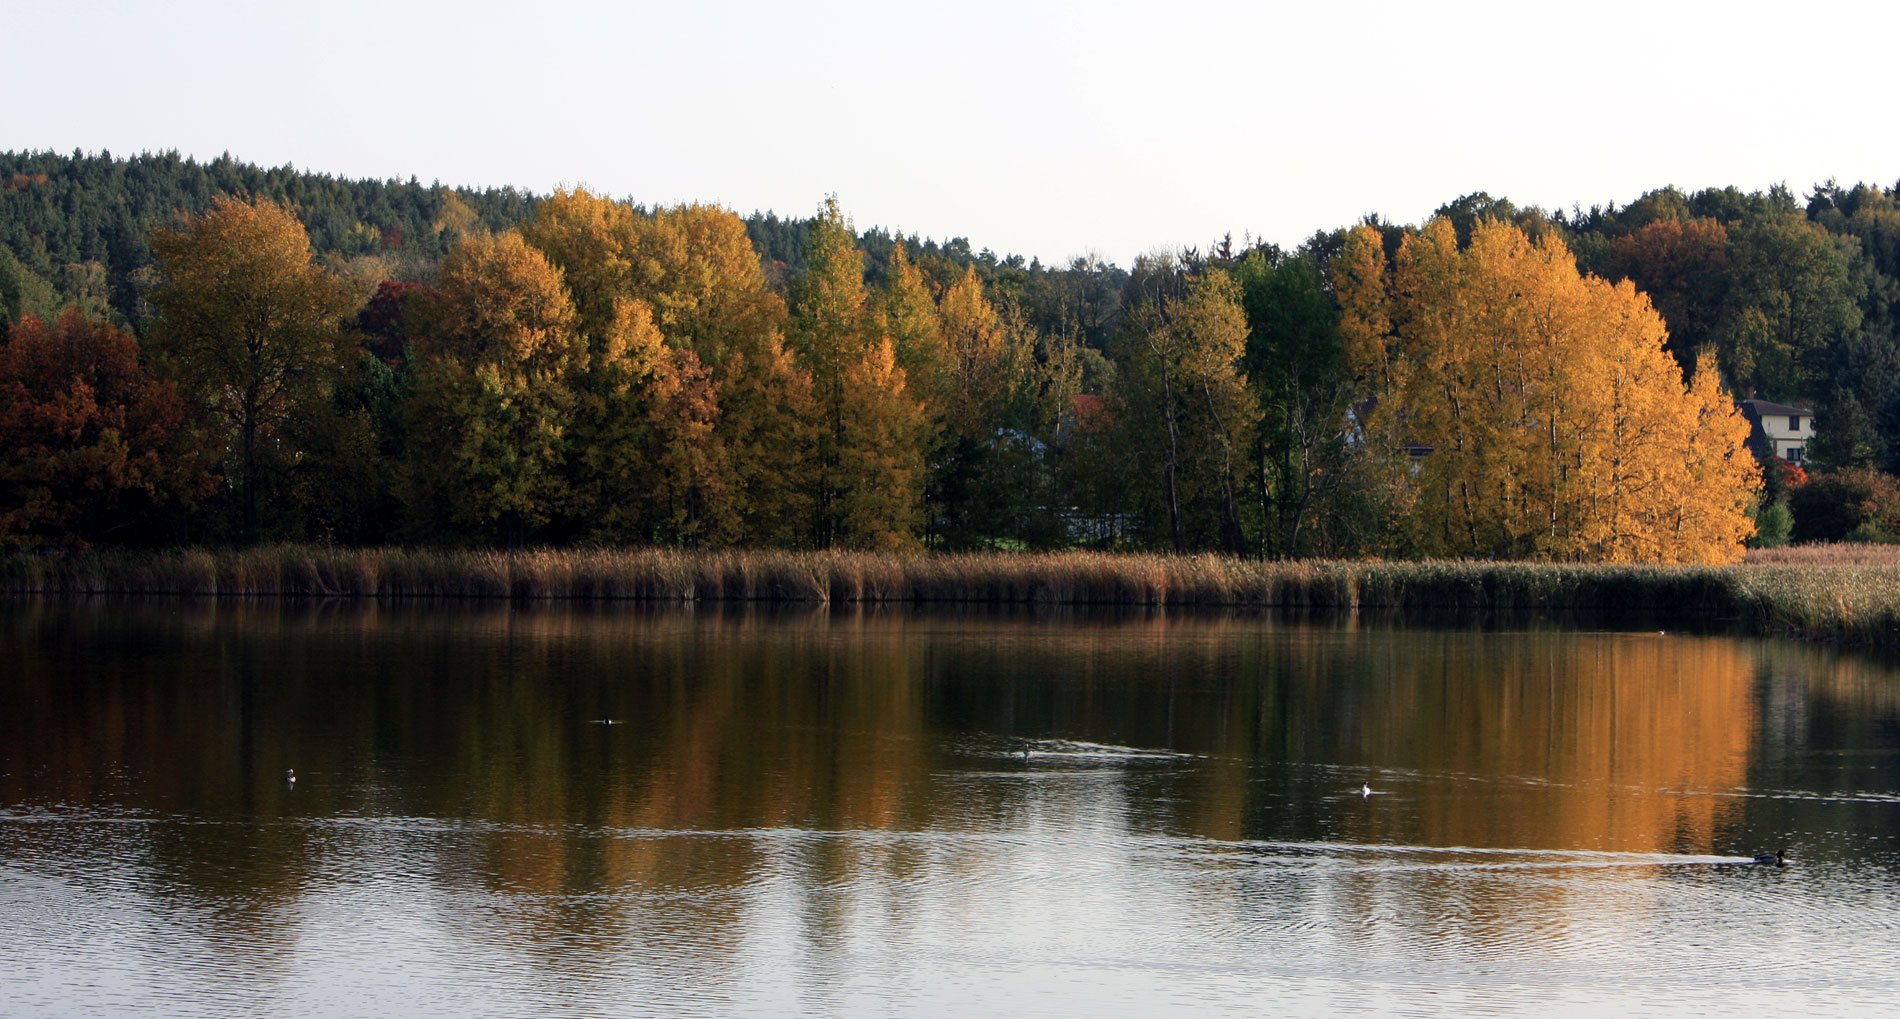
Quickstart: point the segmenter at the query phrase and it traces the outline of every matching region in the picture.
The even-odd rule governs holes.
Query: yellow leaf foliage
[[[848,367],[844,381],[844,402],[838,446],[838,544],[856,548],[889,549],[915,545],[923,504],[924,461],[917,437],[922,427],[923,408],[906,393],[903,374],[895,365],[894,346],[888,338],[880,338],[867,352]]]
[[[852,231],[833,197],[820,209],[806,252],[806,268],[794,286],[795,302],[790,332],[793,349],[811,380],[812,409],[817,413],[810,435],[813,540],[824,546],[890,547],[908,541],[918,521],[923,497],[924,415],[895,360],[895,348],[864,286],[863,260]]]
[[[574,437],[577,497],[572,510],[581,532],[609,540],[776,543],[793,538],[804,469],[797,421],[809,384],[783,351],[784,303],[769,290],[741,218],[714,206],[677,206],[648,214],[583,190],[558,192],[540,205],[522,233],[562,269],[595,360],[584,378]]]
[[[569,497],[561,472],[565,457],[565,428],[575,403],[571,381],[587,362],[587,345],[576,329],[577,318],[559,270],[515,233],[471,236],[447,255],[426,298],[424,335],[416,345],[417,370],[412,449],[418,469],[412,473],[411,499],[421,513],[477,530],[499,525],[506,539],[516,543]]]
[[[1449,221],[1437,218],[1404,240],[1387,275],[1370,228],[1352,234],[1337,277],[1352,366],[1377,396],[1378,413],[1390,430],[1368,435],[1368,442],[1399,440],[1424,451],[1415,465],[1411,539],[1421,554],[1623,562],[1727,562],[1739,559],[1757,472],[1744,444],[1749,430],[1719,385],[1713,356],[1704,357],[1691,388],[1664,347],[1665,329],[1647,298],[1630,287],[1579,274],[1571,254],[1552,232],[1534,242],[1508,223],[1480,222],[1463,250]]]
[[[945,348],[937,305],[920,267],[910,259],[901,241],[895,247],[885,286],[875,296],[875,307],[884,333],[891,338],[897,367],[904,371],[911,394],[933,410],[950,392],[948,352]]]
[[[346,287],[315,263],[305,229],[294,214],[268,201],[247,202],[221,195],[207,213],[185,217],[176,228],[154,230],[151,241],[158,277],[149,297],[157,313],[154,352],[181,386],[223,420],[242,491],[247,535],[256,531],[258,456],[299,408],[321,402],[344,362],[350,342],[338,322],[354,303]]]

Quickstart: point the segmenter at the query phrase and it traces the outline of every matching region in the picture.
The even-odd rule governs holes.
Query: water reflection
[[[1271,988],[1297,1012],[1398,1006],[1421,988],[1463,1008],[1603,1001],[1602,979],[1663,983],[1691,971],[1705,990],[1737,983],[1690,949],[1762,915],[1839,940],[1893,925],[1900,809],[1900,683],[1882,661],[1786,643],[1647,633],[1428,630],[1231,615],[383,606],[222,602],[0,604],[0,650],[19,665],[0,680],[0,933],[30,948],[19,1001],[66,1001],[58,973],[81,958],[107,974],[91,1003],[104,1009],[188,992],[197,1012],[360,1011],[364,999],[446,1012],[504,1012],[550,1002],[611,1012],[878,1012],[895,1000],[921,1011],[1067,1012],[1078,993],[1109,1014],[1225,1010]],[[1810,947],[1801,984],[1850,990],[1887,979]],[[1799,866],[1778,872],[1711,866],[1717,859],[1789,845]],[[326,979],[368,990],[338,999]]]

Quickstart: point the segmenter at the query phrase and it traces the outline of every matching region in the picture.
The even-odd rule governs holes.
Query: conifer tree
[[[875,296],[875,310],[884,333],[892,339],[896,366],[904,372],[911,397],[924,405],[929,416],[941,423],[943,404],[950,398],[949,363],[936,301],[920,267],[910,257],[902,241],[895,245],[884,285]]]

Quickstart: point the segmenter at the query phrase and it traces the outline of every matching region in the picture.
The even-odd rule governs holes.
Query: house
[[[1753,398],[1738,401],[1738,405],[1753,427],[1751,441],[1763,449],[1769,450],[1786,462],[1797,464],[1804,462],[1806,446],[1814,437],[1814,413],[1811,409],[1787,406]]]

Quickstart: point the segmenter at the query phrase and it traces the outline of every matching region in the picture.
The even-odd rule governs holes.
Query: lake
[[[1296,622],[1264,614],[432,605],[167,600],[70,602],[0,600],[0,1012],[10,1015],[260,1015],[1007,1016],[1891,1014],[1900,996],[1900,670],[1879,657],[1781,640],[1526,625],[1448,628],[1345,618]],[[1787,867],[1742,862],[1784,848]]]

